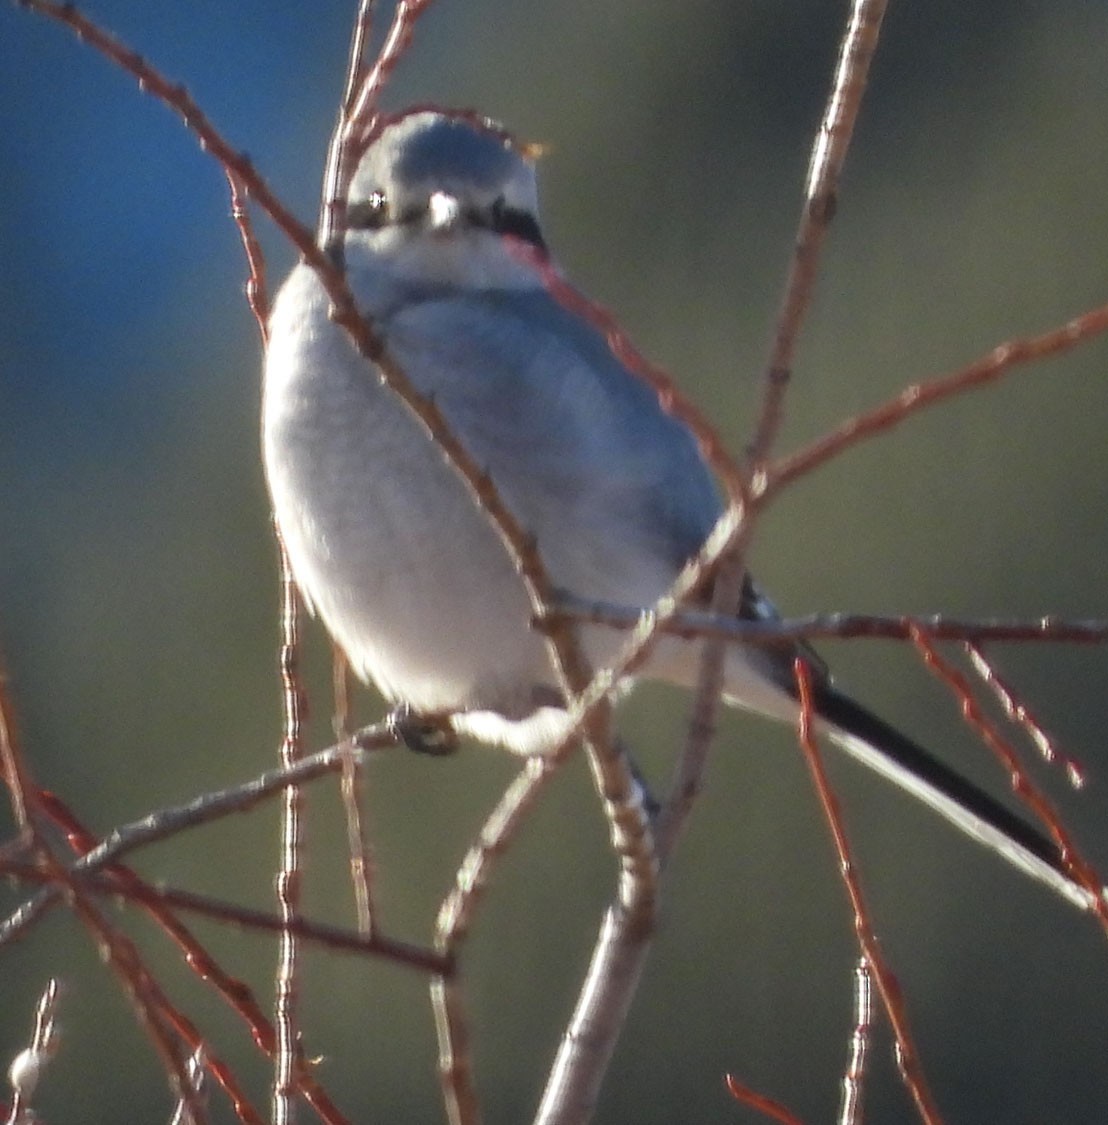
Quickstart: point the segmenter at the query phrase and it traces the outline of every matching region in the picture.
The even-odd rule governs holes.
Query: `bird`
[[[539,224],[536,152],[495,122],[469,112],[417,109],[387,117],[358,160],[350,186],[341,256],[350,293],[393,363],[436,409],[534,543],[551,585],[586,599],[646,608],[662,595],[703,544],[724,508],[719,487],[691,432],[614,350],[603,329],[552,291],[549,271],[558,271]],[[302,261],[293,268],[272,305],[263,383],[262,434],[264,468],[275,520],[297,586],[359,678],[374,685],[397,713],[443,722],[452,733],[525,755],[549,753],[565,739],[573,718],[513,556],[444,453],[332,316],[331,301],[314,267]],[[819,730],[843,751],[942,815],[951,824],[1084,910],[1098,906],[1097,897],[1072,875],[1054,842],[944,762],[838,689],[822,664],[813,661],[813,704]],[[724,703],[795,724],[800,710],[792,662],[801,647],[730,644],[724,657]],[[634,676],[693,686],[702,643],[663,635]],[[587,623],[578,632],[593,669],[609,665],[624,641],[617,630]],[[747,576],[739,616],[774,621],[778,610]]]

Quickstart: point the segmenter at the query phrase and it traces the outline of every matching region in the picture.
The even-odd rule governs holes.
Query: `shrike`
[[[492,122],[420,110],[391,120],[367,150],[352,181],[344,256],[350,290],[394,361],[423,395],[429,396],[520,523],[534,536],[547,575],[556,586],[587,598],[643,607],[657,600],[703,543],[722,509],[718,489],[687,427],[663,410],[655,393],[614,354],[601,330],[559,302],[519,243],[548,258],[538,220],[536,178],[530,155]],[[281,288],[271,320],[264,389],[264,458],[275,514],[299,588],[360,676],[414,715],[446,717],[455,731],[526,754],[553,749],[568,726],[567,711],[543,638],[531,627],[532,607],[504,543],[437,446],[329,316],[329,300],[313,269],[301,263]],[[1067,875],[1055,846],[996,801],[831,686],[822,672],[815,690],[821,728],[840,748],[937,810],[961,829],[1084,908],[1093,898]],[[725,701],[783,721],[798,717],[790,650],[733,644],[726,655]],[[690,686],[697,675],[699,643],[664,636],[638,675]],[[624,640],[619,632],[592,624],[580,630],[586,653],[596,669],[611,661]],[[748,582],[743,615],[772,616],[773,606]]]

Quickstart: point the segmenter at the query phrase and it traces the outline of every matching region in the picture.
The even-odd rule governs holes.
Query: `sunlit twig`
[[[842,1077],[842,1092],[838,1125],[860,1125],[862,1118],[864,1083],[870,1036],[872,1029],[872,988],[869,964],[863,955],[854,966],[854,1022],[851,1035],[848,1061]]]
[[[541,792],[558,767],[558,760],[539,756],[529,759],[501,798],[460,865],[453,888],[440,908],[435,929],[435,948],[452,963],[457,959],[477,907],[487,887],[493,864],[505,851],[534,807]],[[480,1118],[469,1043],[469,1029],[458,975],[441,974],[432,981],[432,994],[439,1045],[439,1073],[451,1125],[469,1125]]]
[[[60,1037],[56,1022],[56,1016],[62,988],[57,978],[51,978],[40,996],[36,1007],[33,1031],[28,1046],[17,1053],[8,1068],[8,1078],[13,1093],[5,1125],[23,1125],[35,1121],[31,1105],[36,1088],[45,1070],[57,1052]]]
[[[896,1040],[898,1063],[907,1088],[925,1125],[939,1125],[941,1119],[927,1084],[918,1052],[908,1024],[905,1001],[899,985],[881,950],[860,885],[847,838],[838,801],[830,785],[812,729],[814,717],[810,674],[803,659],[799,658],[793,663],[801,708],[798,737],[835,846],[840,875],[851,902],[855,934],[861,952],[875,981]]]
[[[883,433],[911,418],[920,411],[995,382],[1011,373],[1018,367],[1063,354],[1108,330],[1108,303],[1077,316],[1061,326],[1038,335],[1004,342],[979,359],[952,373],[909,386],[893,398],[850,419],[828,434],[769,467],[764,495],[767,500],[785,487],[863,441]]]
[[[1073,789],[1081,789],[1085,783],[1085,771],[1081,763],[1060,750],[1054,738],[1047,732],[1027,705],[1020,700],[1004,678],[999,674],[994,665],[986,656],[980,645],[981,637],[973,639],[967,637],[965,647],[972,666],[985,684],[989,687],[1009,718],[1023,729],[1046,763],[1060,765]],[[925,623],[920,626],[932,637],[938,636],[932,628]]]
[[[964,720],[999,761],[1007,774],[1012,791],[1042,823],[1058,847],[1064,871],[1075,883],[1087,892],[1102,929],[1108,936],[1108,901],[1103,890],[1104,882],[1080,851],[1048,798],[1031,780],[1010,743],[1003,738],[996,726],[985,714],[973,696],[971,684],[950,662],[943,658],[924,629],[918,626],[912,633],[912,640],[927,666],[948,688],[957,700]]]
[[[742,1083],[733,1074],[729,1073],[725,1077],[725,1083],[729,1092],[736,1101],[747,1106],[780,1125],[803,1125],[801,1119],[780,1103]]]

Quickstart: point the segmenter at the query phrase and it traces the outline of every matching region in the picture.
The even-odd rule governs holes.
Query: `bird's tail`
[[[825,682],[814,686],[814,710],[822,722],[823,730],[842,750],[934,809],[956,827],[1026,873],[1047,885],[1078,907],[1087,911],[1095,906],[1094,896],[1068,873],[1060,851],[1054,843],[990,795],[981,790],[904,735]]]

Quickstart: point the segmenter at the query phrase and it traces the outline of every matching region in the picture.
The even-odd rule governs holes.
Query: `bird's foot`
[[[447,716],[420,714],[403,704],[396,707],[390,714],[387,721],[392,731],[411,751],[432,756],[448,756],[457,750],[459,742]]]

